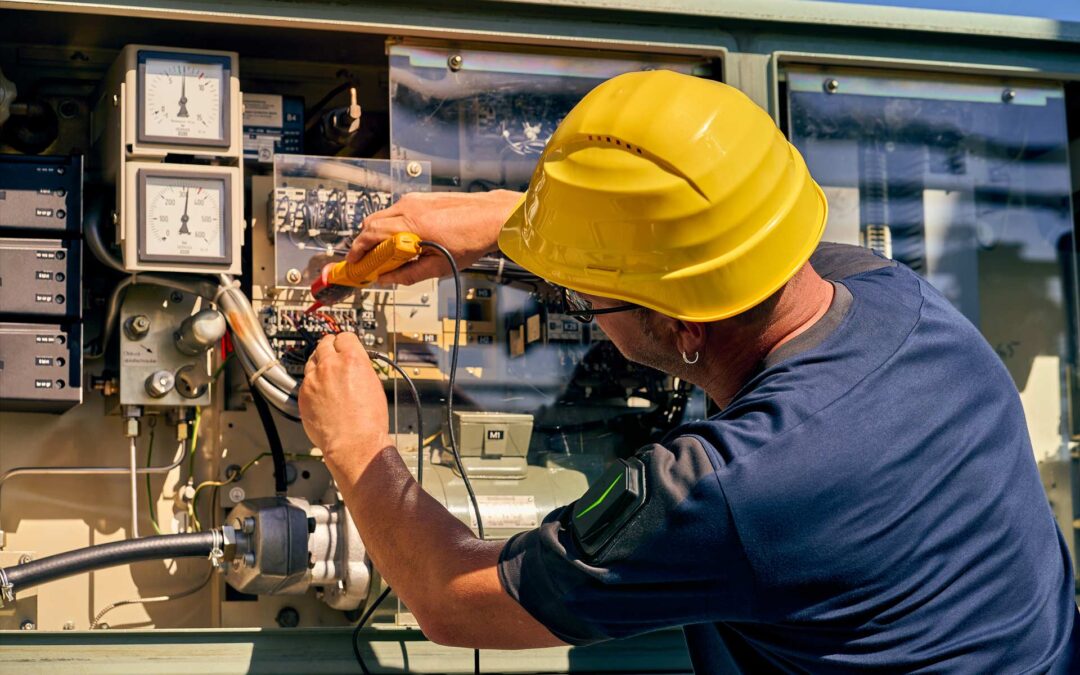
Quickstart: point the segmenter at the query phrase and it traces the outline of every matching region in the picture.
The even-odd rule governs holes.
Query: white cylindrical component
[[[224,316],[216,310],[210,309],[204,309],[184,320],[175,335],[176,348],[187,355],[199,355],[215,345],[225,334],[227,326]]]

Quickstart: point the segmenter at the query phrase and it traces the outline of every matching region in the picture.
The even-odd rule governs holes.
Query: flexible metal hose
[[[98,545],[59,554],[0,570],[0,583],[7,579],[3,593],[13,595],[22,590],[63,578],[108,567],[129,564],[142,561],[187,557],[208,557],[222,541],[221,531],[208,531],[202,533],[153,536]]]

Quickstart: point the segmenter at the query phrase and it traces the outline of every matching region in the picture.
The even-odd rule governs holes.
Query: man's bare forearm
[[[330,462],[331,470],[375,566],[417,618],[429,638],[445,644],[483,648],[525,648],[562,644],[505,593],[498,578],[497,565],[502,543],[482,541],[417,484],[394,448],[388,445],[379,451],[338,453],[345,458]]]

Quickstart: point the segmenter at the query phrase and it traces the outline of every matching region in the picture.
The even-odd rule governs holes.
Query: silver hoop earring
[[[685,363],[689,365],[697,364],[700,356],[699,352],[695,352],[695,354],[692,361],[687,357],[686,352],[682,352],[682,357]]]

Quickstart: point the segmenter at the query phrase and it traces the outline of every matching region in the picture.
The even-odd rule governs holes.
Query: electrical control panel
[[[81,342],[78,325],[69,328],[59,325],[27,323],[0,323],[0,410],[8,412],[63,412],[82,402],[82,365]]]
[[[413,193],[523,190],[558,123],[591,88],[621,73],[660,68],[730,82],[774,110],[831,201],[829,233],[918,267],[991,337],[1021,389],[1055,514],[1069,526],[1077,516],[1062,487],[1074,468],[1068,387],[1080,391],[1069,171],[1077,172],[1064,119],[1080,109],[1078,85],[945,73],[885,77],[881,62],[852,70],[816,62],[788,68],[784,58],[726,52],[757,34],[732,23],[734,39],[681,17],[677,31],[612,17],[582,23],[579,7],[510,17],[467,23],[471,8],[414,21],[405,2],[391,32],[378,9],[330,2],[295,21],[235,14],[223,4],[211,15],[182,0],[169,10],[0,7],[0,530],[0,568],[86,546],[157,535],[214,533],[216,548],[198,556],[116,566],[37,587],[0,606],[0,628],[56,632],[80,649],[183,637],[193,648],[164,647],[179,670],[199,655],[208,629],[271,637],[272,651],[245,651],[240,671],[272,667],[285,671],[344,670],[353,656],[346,633],[364,614],[377,631],[360,630],[355,649],[383,671],[473,672],[473,653],[428,644],[411,612],[378,572],[319,449],[304,432],[297,397],[310,356],[323,336],[352,332],[369,351],[387,403],[391,438],[410,472],[463,525],[499,542],[539,525],[553,510],[577,500],[613,461],[710,412],[704,393],[681,379],[626,360],[599,325],[569,316],[559,291],[495,251],[450,277],[400,287],[378,282],[315,310],[310,288],[326,265],[342,261],[369,218]],[[480,672],[669,672],[689,669],[680,635],[672,652],[653,634],[638,651],[551,650],[548,660],[502,662],[483,650]],[[413,660],[416,647],[441,651]],[[562,20],[560,36],[541,34]]]
[[[81,283],[80,252],[77,241],[73,244],[61,240],[0,238],[0,316],[22,316],[59,319],[77,318],[81,312],[80,287]]]
[[[0,155],[0,233],[7,231],[25,231],[47,236],[78,235],[81,231],[82,209],[81,191],[83,178],[83,162],[80,156],[46,156]]]

